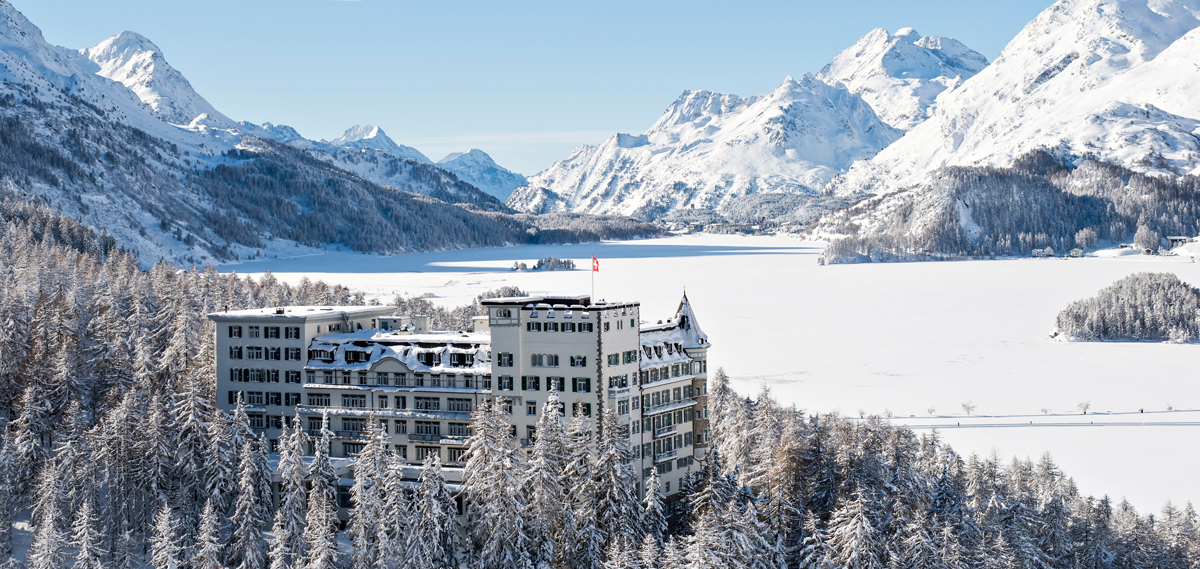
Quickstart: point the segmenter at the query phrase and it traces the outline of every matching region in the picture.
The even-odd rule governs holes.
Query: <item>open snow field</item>
[[[1170,271],[1193,285],[1200,284],[1200,264],[1187,257],[1103,256],[1083,259],[1017,260],[818,266],[816,260],[824,245],[786,238],[697,235],[639,241],[567,246],[530,246],[383,257],[331,252],[307,257],[251,262],[221,268],[256,275],[269,269],[282,281],[295,283],[305,276],[355,288],[387,300],[396,294],[435,295],[431,300],[445,306],[463,305],[480,292],[512,284],[534,293],[589,293],[591,255],[600,258],[601,271],[595,275],[596,297],[612,300],[641,300],[645,320],[671,317],[684,287],[711,342],[711,365],[725,367],[740,392],[753,396],[766,383],[777,398],[811,411],[892,415],[898,423],[925,429],[938,424],[943,438],[961,452],[1037,458],[1048,450],[1085,493],[1126,497],[1143,510],[1158,510],[1168,499],[1178,503],[1200,498],[1200,386],[1200,346],[1141,343],[1064,343],[1048,338],[1058,312],[1073,300],[1083,298],[1135,271]],[[563,272],[512,272],[513,261],[532,262],[546,256],[573,259],[582,270]],[[1082,417],[1077,405],[1090,401],[1091,413]],[[973,417],[967,417],[962,404],[974,404]]]

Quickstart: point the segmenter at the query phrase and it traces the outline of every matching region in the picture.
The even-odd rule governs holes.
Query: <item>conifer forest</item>
[[[34,202],[0,202],[0,352],[0,433],[0,557],[7,568],[50,569],[437,569],[466,567],[484,569],[786,569],[956,568],[1009,569],[1193,568],[1200,562],[1198,519],[1191,505],[1166,505],[1160,512],[1144,513],[1107,497],[1082,495],[1048,455],[1035,462],[960,455],[933,434],[920,436],[876,418],[850,419],[780,406],[766,389],[753,398],[734,392],[719,370],[710,380],[711,450],[677,502],[663,503],[656,474],[632,471],[629,444],[612,408],[593,419],[545,404],[528,461],[514,438],[503,400],[475,409],[462,484],[448,484],[438,459],[426,458],[417,483],[403,481],[406,464],[376,435],[354,459],[349,521],[340,522],[328,432],[312,437],[296,423],[288,428],[275,455],[253,431],[241,406],[228,414],[214,406],[214,333],[205,313],[225,309],[292,304],[362,304],[364,299],[345,288],[306,281],[298,286],[158,263],[146,271],[108,237]],[[441,318],[470,322],[467,309]]]

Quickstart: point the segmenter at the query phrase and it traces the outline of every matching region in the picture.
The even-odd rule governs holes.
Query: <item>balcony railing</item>
[[[334,437],[341,439],[366,439],[366,431],[358,430],[338,430],[334,432]]]
[[[624,396],[629,395],[630,391],[630,387],[625,387],[621,388],[608,388],[608,397],[612,398]]]
[[[684,399],[675,400],[668,403],[644,407],[641,415],[646,416],[670,410],[684,409],[695,404],[694,398],[682,398]]]
[[[671,426],[658,428],[653,430],[653,437],[656,438],[674,434],[677,432],[677,428],[676,424]]]
[[[667,461],[673,459],[677,457],[677,451],[673,450],[668,452],[660,454],[654,455],[654,463],[656,464]]]
[[[438,434],[414,434],[410,433],[408,437],[410,441],[434,442],[441,441],[442,435]]]

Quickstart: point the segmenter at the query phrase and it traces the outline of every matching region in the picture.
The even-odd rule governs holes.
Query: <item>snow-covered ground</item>
[[[596,296],[612,300],[640,300],[646,319],[671,316],[684,287],[712,341],[711,362],[728,370],[738,391],[753,396],[765,382],[779,399],[812,411],[838,411],[848,416],[891,413],[899,422],[916,426],[947,425],[941,435],[961,452],[1037,458],[1048,450],[1086,493],[1126,497],[1143,510],[1157,510],[1169,499],[1178,503],[1200,497],[1200,483],[1193,474],[1200,465],[1200,410],[1200,391],[1196,384],[1200,345],[1056,342],[1049,337],[1057,313],[1071,301],[1089,296],[1120,278],[1138,271],[1171,271],[1190,284],[1200,284],[1200,264],[1187,257],[1108,256],[1079,259],[1017,260],[818,266],[816,260],[824,245],[785,238],[697,235],[640,241],[564,246],[530,246],[383,257],[331,252],[306,257],[250,262],[222,269],[248,273],[272,270],[279,279],[294,283],[304,276],[349,286],[388,299],[394,294],[433,295],[432,301],[449,307],[466,303],[477,293],[512,284],[533,292],[588,293],[591,275],[588,271],[514,273],[513,261],[530,262],[548,256],[571,259],[587,268],[593,255],[600,259],[601,271],[595,275]],[[1091,402],[1089,415],[1079,415],[1078,404]],[[970,419],[962,408],[968,402],[976,406]],[[1051,421],[1074,426],[1043,426]]]

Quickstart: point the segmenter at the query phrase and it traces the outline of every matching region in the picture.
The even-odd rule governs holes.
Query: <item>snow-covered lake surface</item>
[[[269,269],[282,281],[295,283],[305,276],[355,288],[387,300],[396,294],[435,295],[431,300],[445,306],[463,305],[480,292],[513,284],[533,293],[589,293],[591,274],[586,270],[563,272],[512,272],[511,265],[550,256],[573,260],[586,269],[593,254],[600,259],[601,271],[594,276],[597,298],[642,301],[644,318],[655,320],[672,315],[685,286],[700,322],[713,343],[709,360],[727,370],[739,391],[752,396],[766,383],[778,399],[811,411],[892,415],[898,423],[924,428],[941,424],[943,438],[961,452],[1037,458],[1048,450],[1085,493],[1126,497],[1142,510],[1158,510],[1168,499],[1178,503],[1200,498],[1200,444],[1200,396],[1200,346],[1141,343],[1064,343],[1049,338],[1057,313],[1071,301],[1089,296],[1120,278],[1139,271],[1170,271],[1193,285],[1200,284],[1200,265],[1187,257],[1102,256],[1097,258],[818,266],[816,260],[824,245],[785,238],[695,235],[642,241],[563,246],[530,246],[383,257],[332,252],[314,256],[244,263],[222,269],[256,275]],[[1083,417],[1077,406],[1089,401],[1091,412]],[[963,403],[975,405],[971,418],[964,412]]]

